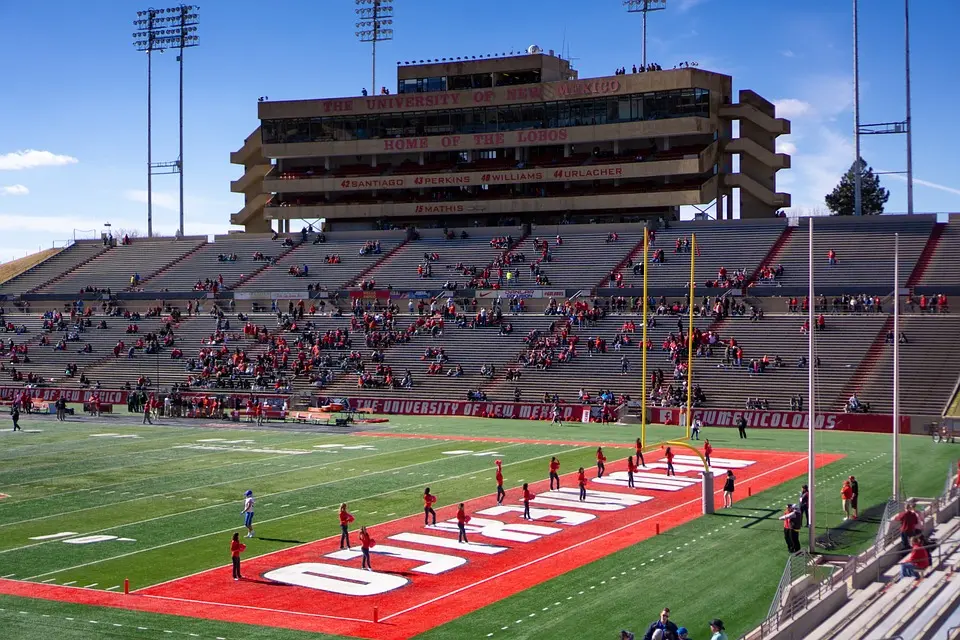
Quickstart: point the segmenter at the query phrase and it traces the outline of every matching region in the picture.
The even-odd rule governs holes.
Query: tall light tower
[[[901,121],[866,124],[861,124],[860,114],[859,67],[859,0],[853,0],[854,101],[855,161],[859,163],[861,142],[860,138],[864,135],[877,135],[904,134],[906,138],[906,171],[876,172],[877,175],[890,174],[905,174],[907,182],[907,214],[913,214],[914,208],[913,186],[912,137],[911,80],[910,13],[910,0],[904,0],[904,47],[905,69],[905,119]],[[862,185],[861,172],[857,170],[854,175],[855,215],[862,215]]]
[[[199,7],[195,5],[182,5],[175,7],[138,11],[133,24],[137,30],[133,34],[133,43],[137,50],[147,53],[148,66],[147,89],[147,176],[148,236],[153,237],[153,224],[152,207],[153,203],[152,176],[160,174],[179,174],[179,235],[183,237],[184,231],[183,135],[184,110],[183,105],[183,78],[184,48],[198,46]],[[152,55],[154,51],[162,52],[168,49],[177,49],[179,68],[179,152],[177,161],[156,163],[152,159]]]
[[[376,51],[377,43],[394,39],[392,26],[393,22],[393,0],[355,0],[357,7],[355,11],[358,19],[356,26],[357,30],[354,34],[363,42],[372,42],[372,72],[371,95],[376,93]]]
[[[623,5],[625,6],[628,13],[640,13],[642,17],[642,65],[645,70],[647,64],[647,14],[654,11],[660,11],[666,9],[666,0],[623,0]]]

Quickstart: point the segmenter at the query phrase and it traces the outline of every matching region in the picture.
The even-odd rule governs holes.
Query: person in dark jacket
[[[662,633],[658,635],[664,640],[679,640],[678,630],[678,626],[670,620],[670,609],[665,607],[662,611],[658,620],[651,623],[643,637],[643,640],[653,640],[655,634],[658,630]]]

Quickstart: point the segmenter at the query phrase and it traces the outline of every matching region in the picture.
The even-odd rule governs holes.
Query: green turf
[[[335,509],[344,500],[363,525],[419,513],[422,487],[430,484],[444,505],[491,493],[493,471],[490,457],[443,455],[448,450],[496,451],[502,455],[509,486],[543,479],[549,455],[560,455],[566,470],[594,463],[594,448],[575,444],[528,444],[321,434],[273,428],[266,430],[131,425],[115,417],[98,423],[59,423],[30,416],[23,426],[43,433],[0,433],[0,491],[11,496],[0,501],[0,575],[101,589],[120,586],[127,577],[135,589],[225,564],[230,533],[239,530],[241,493],[249,487],[257,493],[257,539],[251,541],[248,556],[268,552],[339,533]],[[700,638],[706,635],[705,621],[717,615],[725,620],[732,637],[748,630],[764,616],[786,559],[778,517],[785,501],[796,499],[799,479],[738,502],[734,509],[699,519],[428,632],[422,638],[502,637],[613,637],[620,627],[638,631],[665,605]],[[890,493],[890,436],[821,431],[817,451],[846,454],[820,472],[819,524],[833,527],[832,536],[852,552],[872,542],[881,506]],[[56,637],[100,637],[105,629],[81,618],[109,622],[111,637],[144,637],[136,625],[214,638],[251,636],[246,626],[10,598],[0,616],[8,637],[30,637],[34,617],[58,630]],[[607,451],[612,460],[631,451],[638,428],[574,424],[558,427],[535,421],[461,419],[394,418],[384,429],[405,434],[623,443],[623,450]],[[939,495],[956,448],[916,436],[903,438],[903,488],[913,496]],[[705,429],[714,446],[793,451],[806,450],[806,431],[751,430],[744,442],[730,429]],[[842,524],[839,497],[840,480],[852,472],[860,479],[862,520]],[[77,545],[28,539],[63,531],[120,536],[136,541]],[[650,427],[648,443],[680,436],[678,427]],[[257,629],[256,638],[299,638],[305,635]],[[332,443],[375,448],[351,450],[317,448]],[[212,438],[255,441],[251,443],[198,442]],[[99,433],[133,435],[137,438],[93,437]],[[197,446],[225,446],[228,451],[188,448]]]

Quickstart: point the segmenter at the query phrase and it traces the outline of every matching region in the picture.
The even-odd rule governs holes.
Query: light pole
[[[642,67],[646,70],[647,62],[647,13],[655,11],[660,11],[666,9],[666,0],[623,0],[623,4],[628,13],[640,13],[642,17]]]
[[[199,7],[195,5],[180,5],[163,9],[149,9],[137,12],[137,18],[132,22],[137,30],[133,34],[133,43],[138,51],[146,52],[148,61],[147,96],[147,153],[148,179],[147,183],[148,237],[153,237],[152,204],[152,176],[158,174],[179,174],[179,236],[184,234],[183,134],[183,72],[184,48],[198,46]],[[167,49],[178,49],[179,77],[179,152],[177,161],[157,163],[152,162],[152,52],[157,51],[162,52]]]
[[[376,50],[377,42],[393,40],[393,30],[391,26],[393,22],[393,0],[355,0],[357,7],[355,11],[357,18],[355,35],[363,42],[372,42],[372,81],[370,94],[374,95],[376,91]]]

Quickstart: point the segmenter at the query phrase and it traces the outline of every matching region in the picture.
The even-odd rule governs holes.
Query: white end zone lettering
[[[673,492],[682,490],[688,487],[700,483],[699,479],[677,477],[648,473],[634,473],[634,480],[635,488],[648,490]],[[598,484],[628,488],[627,472],[617,471],[606,475],[602,478],[594,478],[589,482]]]
[[[508,547],[499,546],[473,542],[465,543],[461,543],[449,538],[413,533],[404,532],[388,537],[391,540],[448,549],[455,549],[461,551],[466,551],[486,555],[494,555],[506,551],[510,548]]]
[[[362,569],[321,563],[301,563],[265,572],[264,578],[280,583],[292,585],[349,596],[370,596],[386,593],[405,586],[409,581],[405,578],[392,574],[368,572]]]
[[[736,469],[745,468],[754,465],[756,461],[730,459],[711,456],[710,466],[722,469]],[[674,459],[679,463],[696,465],[698,471],[702,471],[702,463],[699,457],[695,456],[677,454]]]
[[[469,533],[478,534],[487,538],[524,543],[532,542],[541,538],[561,531],[559,528],[519,523],[508,524],[501,521],[477,517],[473,517],[469,523],[465,525],[465,530]],[[451,520],[428,526],[428,529],[453,532],[459,531],[456,519]]]
[[[576,508],[591,511],[601,511],[605,512],[620,511],[628,507],[638,505],[653,499],[649,496],[623,494],[593,490],[588,490],[586,500],[581,502],[579,498],[579,490],[572,488],[563,488],[561,489],[540,494],[531,502],[535,504]]]
[[[571,511],[567,510],[530,508],[530,515],[533,520],[543,520],[549,518],[558,518],[553,522],[569,526],[576,526],[590,521],[596,518],[594,514]],[[486,515],[495,516],[502,515],[506,513],[523,513],[523,507],[514,505],[501,505],[476,512],[479,515]]]
[[[370,549],[370,553],[376,555],[383,555],[423,563],[411,568],[411,571],[431,575],[439,575],[466,564],[466,559],[456,556],[378,544]],[[324,556],[328,558],[340,560],[350,560],[358,558],[362,555],[359,549],[338,550]]]

